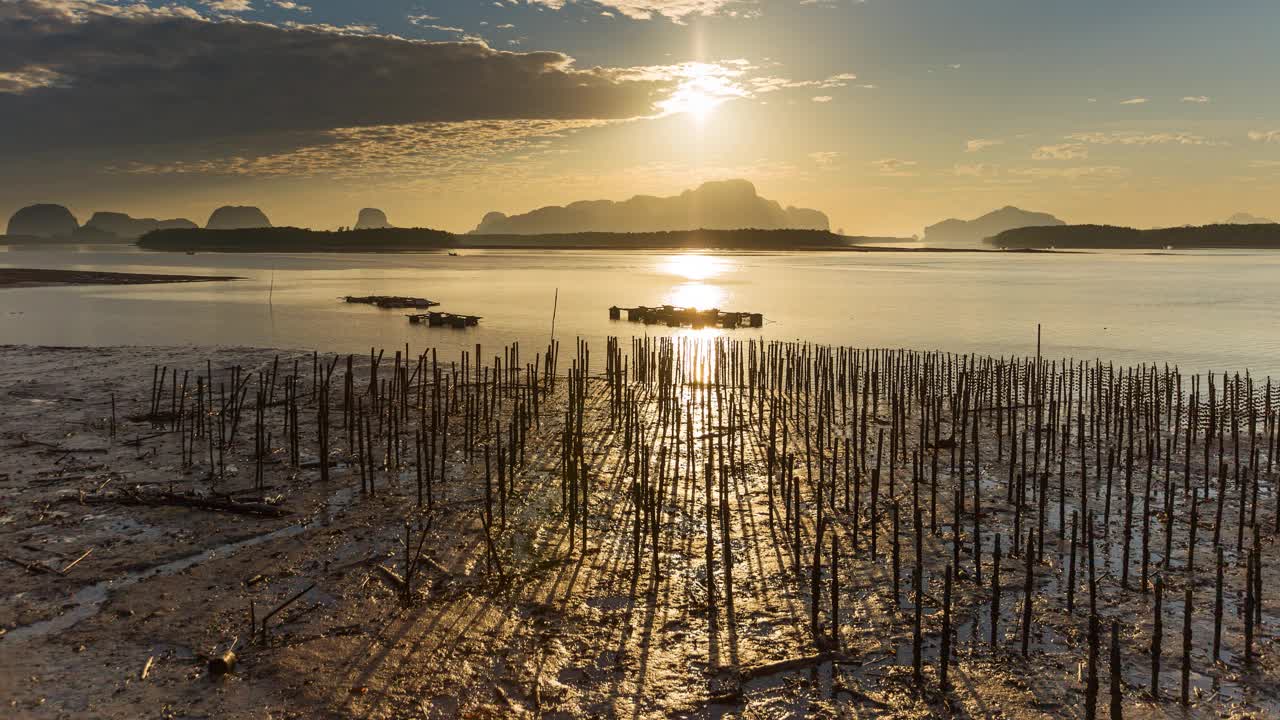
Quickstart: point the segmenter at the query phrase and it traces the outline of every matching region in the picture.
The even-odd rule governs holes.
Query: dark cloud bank
[[[430,43],[388,36],[348,34],[330,29],[290,28],[240,21],[211,22],[187,10],[110,6],[76,0],[18,0],[0,3],[0,150],[46,150],[80,146],[176,144],[249,136],[397,124],[516,119],[616,119],[648,115],[673,84],[671,79],[640,78],[621,69],[574,69],[571,58],[557,52],[505,53],[477,43]]]

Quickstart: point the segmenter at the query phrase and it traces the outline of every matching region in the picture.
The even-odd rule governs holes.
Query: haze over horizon
[[[982,0],[959,3],[940,0],[505,0],[481,5],[420,0],[357,4],[332,0],[187,0],[183,2],[94,2],[90,0],[6,0],[0,11],[0,218],[34,202],[64,203],[82,223],[95,211],[122,211],[137,217],[205,219],[219,205],[257,205],[278,225],[349,226],[362,206],[383,209],[398,223],[466,232],[491,210],[513,215],[574,201],[676,195],[709,180],[743,178],[781,205],[819,209],[848,234],[910,235],[946,217],[970,219],[1009,204],[1080,222],[1150,227],[1218,222],[1237,213],[1280,216],[1280,99],[1264,92],[1274,71],[1273,33],[1280,7],[1258,0],[1216,6],[1182,0],[1059,4]]]

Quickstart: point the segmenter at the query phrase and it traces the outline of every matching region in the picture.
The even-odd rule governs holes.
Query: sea
[[[579,337],[602,349],[607,337],[669,336],[753,338],[872,348],[904,348],[1009,357],[1034,355],[1127,365],[1164,364],[1189,373],[1248,371],[1258,377],[1280,374],[1280,253],[1235,251],[1044,253],[968,252],[638,252],[550,250],[310,254],[164,253],[122,246],[0,246],[0,267],[49,268],[144,273],[234,275],[244,279],[226,283],[0,288],[0,343],[65,346],[174,345],[259,347],[365,354],[373,347],[417,351],[435,347],[446,358],[465,350],[501,354],[503,346],[519,341],[523,358],[544,350],[553,336],[569,347]],[[764,314],[764,327],[730,330],[648,326],[609,318],[609,308],[664,304]],[[435,310],[481,316],[478,326],[460,329],[408,323],[406,312],[344,302],[345,295],[421,296],[441,303]]]

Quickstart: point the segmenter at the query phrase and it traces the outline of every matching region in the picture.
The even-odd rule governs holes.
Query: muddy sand
[[[769,392],[742,382],[696,383],[689,376],[708,356],[681,355],[685,383],[660,383],[662,358],[632,344],[626,384],[608,379],[601,347],[585,381],[570,381],[566,348],[550,374],[542,358],[513,360],[500,386],[476,382],[475,359],[439,358],[437,383],[430,355],[394,366],[389,352],[372,379],[370,358],[244,348],[0,348],[0,696],[13,718],[814,717],[1085,717],[1089,612],[1083,541],[1071,572],[1070,533],[1058,521],[1086,503],[1101,516],[1107,488],[1094,474],[1095,442],[1081,454],[1091,479],[1082,492],[1075,443],[1060,458],[1067,482],[1017,482],[1025,502],[1009,503],[1010,442],[998,438],[996,412],[979,412],[981,457],[970,463],[958,569],[952,594],[950,690],[940,688],[944,569],[955,558],[952,498],[968,458],[952,461],[967,427],[944,402],[923,425],[917,406],[896,426],[885,367],[867,419],[866,386],[827,387],[771,381]],[[1251,467],[1267,466],[1242,495],[1261,531],[1261,620],[1253,626],[1253,659],[1244,660],[1245,569],[1236,541],[1240,499],[1230,492],[1215,520],[1218,479],[1199,497],[1195,570],[1186,568],[1191,510],[1178,449],[1171,470],[1140,448],[1130,485],[1142,488],[1155,467],[1147,525],[1150,574],[1165,583],[1161,697],[1149,696],[1153,592],[1139,588],[1141,516],[1129,516],[1132,553],[1122,587],[1123,468],[1114,476],[1108,522],[1097,519],[1097,605],[1104,632],[1100,650],[1098,714],[1110,704],[1109,624],[1119,622],[1119,700],[1127,717],[1276,717],[1280,709],[1275,648],[1275,485],[1268,456],[1275,427],[1268,415]],[[1226,554],[1220,661],[1212,661],[1215,522]],[[1184,587],[1194,589],[1189,705],[1179,704]],[[990,644],[994,534],[1002,534],[1001,609],[995,647]],[[1023,536],[1043,517],[1044,547],[1039,558],[1010,554],[1013,529]],[[980,567],[973,566],[973,468],[980,476]],[[913,592],[916,561],[912,499],[922,508],[920,593]],[[328,479],[322,479],[317,417],[328,406]],[[1155,410],[1155,437],[1169,443],[1185,424]],[[894,595],[892,499],[900,504],[899,588]],[[1032,567],[1032,624],[1022,653],[1025,568]],[[771,476],[770,452],[794,457],[793,482]],[[809,357],[801,346],[770,346],[777,365]],[[913,626],[919,598],[921,678],[913,678]],[[810,569],[820,513],[825,534],[816,585]],[[230,673],[215,673],[208,662],[231,648],[237,657]],[[890,432],[902,427],[901,455],[890,470]],[[563,469],[566,441],[587,475]],[[1026,437],[1031,411],[1008,408]],[[869,477],[882,464],[874,517]],[[1164,559],[1167,506],[1176,520]],[[840,536],[832,585],[830,536]],[[1204,483],[1198,459],[1186,485]],[[316,389],[334,362],[329,392]],[[911,456],[925,458],[913,484]]]
[[[229,281],[241,278],[229,276],[174,275],[50,269],[12,268],[0,268],[0,288],[35,287],[66,285],[124,285]]]

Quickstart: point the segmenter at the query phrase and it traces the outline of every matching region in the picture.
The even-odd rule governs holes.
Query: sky
[[[186,217],[202,224],[216,205],[257,204],[278,224],[328,228],[353,224],[361,206],[384,209],[393,224],[468,231],[491,209],[511,214],[576,200],[676,194],[709,179],[745,178],[781,204],[820,209],[846,234],[911,235],[946,217],[972,218],[1005,205],[1052,213],[1069,222],[1161,226],[1215,222],[1241,211],[1280,220],[1280,47],[1275,42],[1280,5],[1272,0],[556,0],[194,0],[184,1],[0,0],[0,219],[29,203],[66,204],[83,223],[95,210],[123,211],[138,217]]]

